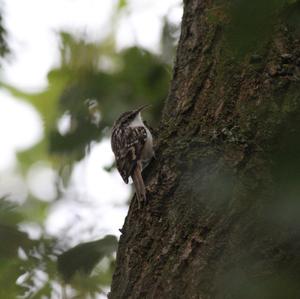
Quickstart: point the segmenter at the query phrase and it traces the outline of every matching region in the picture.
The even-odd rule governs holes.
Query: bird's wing
[[[137,161],[140,160],[143,148],[147,139],[147,133],[144,127],[140,126],[141,127],[133,127],[119,128],[113,131],[111,145],[112,143],[112,149],[115,155],[117,168],[126,184],[128,182],[128,177],[131,176],[136,166]]]

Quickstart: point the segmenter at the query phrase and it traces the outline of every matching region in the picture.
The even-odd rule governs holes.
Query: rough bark
[[[300,183],[300,95],[299,82],[300,48],[299,37],[292,27],[284,23],[284,18],[276,20],[272,26],[272,30],[259,49],[259,55],[253,51],[237,59],[229,48],[225,30],[229,17],[210,1],[191,0],[185,1],[181,33],[170,91],[160,125],[156,157],[144,174],[148,191],[148,203],[139,210],[136,201],[132,200],[119,243],[116,266],[109,298],[252,298],[300,298]]]

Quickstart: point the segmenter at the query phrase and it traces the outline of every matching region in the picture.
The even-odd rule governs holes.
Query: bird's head
[[[122,113],[118,119],[117,119],[115,124],[118,125],[125,125],[130,123],[138,116],[141,111],[150,106],[151,105],[143,105],[137,109],[129,111]]]

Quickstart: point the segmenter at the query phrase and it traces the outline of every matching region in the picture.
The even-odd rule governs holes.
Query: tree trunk
[[[300,90],[299,85],[300,45],[298,33],[291,20],[293,15],[299,8],[298,2],[272,12],[272,21],[263,28],[256,28],[254,36],[258,38],[260,31],[265,31],[255,49],[235,52],[237,41],[246,46],[247,41],[235,40],[230,28],[235,25],[235,8],[228,7],[224,1],[217,5],[209,0],[185,0],[181,35],[178,47],[172,83],[160,125],[157,141],[156,158],[144,172],[148,192],[146,205],[139,209],[135,200],[132,200],[119,243],[116,266],[109,298],[221,298],[253,299],[260,298],[300,298]]]

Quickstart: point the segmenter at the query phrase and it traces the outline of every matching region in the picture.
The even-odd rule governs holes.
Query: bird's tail
[[[142,172],[141,162],[138,162],[134,170],[132,177],[135,187],[137,199],[138,199],[138,204],[140,208],[140,203],[146,200],[146,192],[144,183],[141,172]]]

